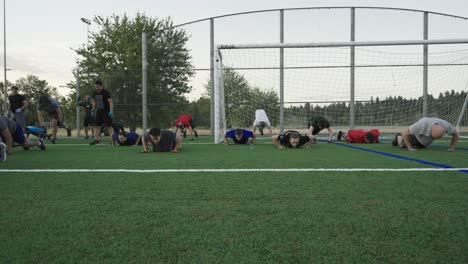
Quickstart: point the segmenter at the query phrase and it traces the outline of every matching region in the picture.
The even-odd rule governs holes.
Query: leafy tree
[[[148,102],[151,106],[151,110],[148,114],[150,126],[169,126],[182,109],[181,105],[189,103],[183,95],[191,91],[188,83],[189,79],[193,74],[190,55],[186,45],[188,37],[183,29],[170,29],[173,25],[170,19],[154,19],[138,13],[135,18],[131,19],[127,15],[121,16],[114,15],[106,18],[99,16],[94,17],[93,21],[100,28],[98,32],[93,32],[87,47],[77,49],[76,53],[82,57],[78,62],[83,90],[82,95],[93,93],[95,79],[101,79],[113,96],[117,121],[129,126],[132,130],[141,122],[142,64],[142,33],[147,32],[148,92]]]

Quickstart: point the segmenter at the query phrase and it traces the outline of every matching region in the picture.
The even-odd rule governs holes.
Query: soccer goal
[[[241,127],[246,128],[252,127],[256,108],[265,110],[271,122],[275,132],[291,129],[305,130],[309,119],[319,116],[325,117],[333,127],[340,129],[357,128],[377,128],[384,132],[394,133],[415,122],[420,118],[426,116],[443,118],[463,130],[468,128],[468,117],[466,107],[468,96],[468,39],[448,39],[444,40],[418,40],[359,42],[295,43],[228,45],[218,45],[215,54],[214,102],[215,108],[215,142],[221,142],[226,129]]]

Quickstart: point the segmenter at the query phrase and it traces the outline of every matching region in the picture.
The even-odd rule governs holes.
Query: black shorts
[[[107,111],[103,109],[99,109],[96,113],[95,124],[97,126],[108,126],[108,127],[112,126],[112,118],[108,116],[109,111]]]
[[[422,145],[417,139],[415,135],[410,135],[410,142],[412,146],[412,147],[417,148],[426,148],[426,146]]]
[[[86,114],[84,118],[83,125],[84,126],[93,126],[95,122],[95,118],[90,114]]]
[[[50,118],[52,119],[59,120],[58,114],[57,111],[53,111],[55,112],[48,113]]]

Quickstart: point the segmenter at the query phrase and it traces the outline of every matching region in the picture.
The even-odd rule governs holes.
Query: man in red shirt
[[[193,120],[193,118],[188,114],[183,114],[176,120],[175,124],[176,130],[175,128],[175,133],[177,133],[178,129],[180,129],[184,136],[185,139],[186,135],[186,129],[188,129],[190,133],[191,139],[192,142],[194,139],[193,135],[195,135],[195,137],[198,137],[197,131],[195,130],[195,126]]]
[[[347,142],[352,143],[370,143],[370,144],[379,142],[379,130],[377,129],[352,129],[347,132],[338,131],[337,140],[341,141],[342,138],[346,140]]]

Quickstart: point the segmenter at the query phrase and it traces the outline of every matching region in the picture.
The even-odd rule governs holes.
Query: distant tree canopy
[[[171,18],[161,19],[154,19],[138,13],[135,18],[131,19],[127,15],[121,16],[114,15],[107,18],[96,16],[92,21],[100,28],[98,32],[92,33],[87,47],[80,48],[75,51],[82,58],[77,62],[81,84],[81,97],[94,91],[94,81],[98,79],[102,80],[106,89],[112,94],[115,106],[116,121],[134,129],[137,125],[141,124],[142,106],[142,33],[147,32],[148,91],[148,126],[168,127],[184,109],[188,102],[184,95],[192,90],[188,84],[189,79],[193,74],[191,60],[186,44],[188,37],[183,29],[171,29],[172,23]]]

